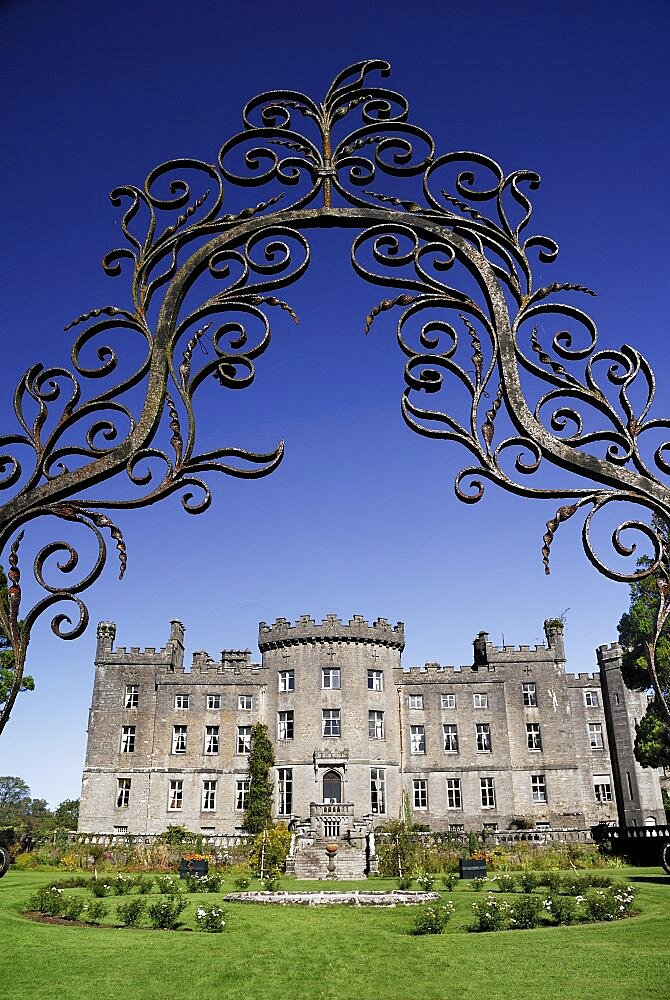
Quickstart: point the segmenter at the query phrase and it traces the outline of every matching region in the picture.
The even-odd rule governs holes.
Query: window
[[[464,833],[465,828],[464,824],[458,823],[449,824],[449,832],[458,833]]]
[[[128,825],[122,826],[120,825],[116,826],[116,824],[113,828],[113,833],[120,835],[128,835]]]
[[[173,779],[169,781],[169,790],[168,811],[178,811],[183,809],[183,780],[179,779]]]
[[[121,731],[120,752],[123,753],[135,753],[136,726],[123,726]]]
[[[185,710],[189,709],[189,695],[185,694],[176,694],[174,700],[174,709]]]
[[[203,780],[202,793],[202,811],[215,811],[216,807],[216,798],[217,780],[207,779]]]
[[[236,754],[247,754],[250,752],[251,734],[251,726],[237,726]]]
[[[419,694],[410,694],[408,701],[409,705],[409,709],[422,710],[424,706],[423,701],[423,695]]]
[[[447,809],[462,809],[461,782],[459,778],[446,778],[447,796]]]
[[[383,674],[381,670],[372,669],[368,669],[367,674],[367,686],[368,690],[379,691],[383,691]]]
[[[537,696],[535,683],[522,683],[522,691],[523,707],[537,707]]]
[[[499,828],[497,823],[491,822],[489,823],[483,823],[483,829],[492,833],[497,833]]]
[[[410,727],[410,733],[411,753],[416,754],[425,754],[426,750],[425,737],[425,725],[414,725]]]
[[[537,723],[526,723],[527,747],[529,751],[542,751],[542,745],[540,725]]]
[[[531,775],[531,781],[532,799],[534,803],[547,803],[546,786],[546,780],[545,775]]]
[[[252,695],[248,694],[243,694],[238,696],[238,710],[251,711],[253,702]]]
[[[593,749],[604,749],[602,728],[602,724],[598,723],[589,723],[588,728],[590,747]]]
[[[458,752],[458,732],[456,724],[443,724],[444,752]]]
[[[384,740],[384,711],[370,710],[368,713],[368,734],[370,739]]]
[[[473,693],[473,708],[484,709],[488,707],[488,695],[484,693]]]
[[[128,807],[129,803],[131,784],[131,778],[119,778],[117,781],[117,796],[116,805],[120,808]]]
[[[489,723],[481,723],[476,725],[476,740],[477,752],[492,752],[491,728]]]
[[[139,685],[128,685],[125,687],[124,708],[128,709],[137,708],[138,706],[139,692]]]
[[[613,801],[611,785],[611,779],[609,775],[594,775],[593,777],[595,800],[599,803],[604,803]]]
[[[494,779],[490,777],[485,778],[480,778],[480,786],[481,804],[482,808],[495,808],[495,802]]]
[[[292,768],[279,768],[277,773],[278,777],[277,784],[277,811],[279,815],[291,815],[292,811]]]
[[[340,689],[341,683],[340,672],[340,668],[329,667],[325,668],[322,668],[322,689]]]
[[[427,810],[428,806],[427,797],[427,779],[413,779],[413,805],[415,810]]]
[[[371,768],[370,775],[371,809],[372,814],[382,815],[386,815],[386,798],[385,769],[381,768]]]
[[[341,714],[339,709],[322,709],[322,735],[325,737],[339,737],[341,734]]]
[[[277,739],[281,741],[294,739],[294,713],[292,709],[289,711],[278,711]]]
[[[172,743],[172,753],[174,754],[186,752],[187,744],[187,727],[184,725],[175,725],[173,728]]]
[[[236,792],[235,807],[236,811],[244,811],[246,807],[246,801],[248,794],[250,781],[248,779],[236,780]]]
[[[441,696],[441,709],[456,709],[456,694],[447,694],[443,693]]]
[[[219,744],[220,740],[219,729],[219,725],[215,726],[205,726],[205,734],[204,753],[210,755],[219,753]]]
[[[282,692],[293,691],[295,687],[295,678],[293,670],[284,670],[279,672],[278,676],[279,684],[279,691]]]
[[[591,707],[595,708],[599,706],[598,690],[586,689],[584,692],[584,703],[586,707]]]
[[[220,694],[207,694],[206,706],[208,710],[219,710],[221,706],[221,698]]]

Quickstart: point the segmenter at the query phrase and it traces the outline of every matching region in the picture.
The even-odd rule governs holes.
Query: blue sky
[[[3,157],[2,161],[3,378],[0,399],[1,434],[12,430],[11,397],[19,376],[34,362],[66,363],[71,338],[62,328],[77,315],[106,304],[128,305],[128,279],[107,279],[98,261],[119,242],[118,213],[106,196],[119,183],[141,183],[152,166],[177,155],[213,161],[221,144],[241,128],[241,108],[250,97],[270,88],[290,88],[320,99],[338,71],[363,57],[387,58],[393,69],[388,85],[409,97],[410,120],[428,129],[441,152],[463,148],[485,152],[509,169],[536,169],[544,180],[534,199],[533,231],[554,236],[562,250],[546,278],[587,284],[599,293],[585,305],[598,324],[601,346],[636,345],[649,358],[658,378],[657,414],[670,412],[667,338],[669,237],[667,182],[668,5],[663,3],[403,3],[272,6],[192,2],[43,3],[28,0],[0,4]],[[627,602],[627,588],[599,578],[583,556],[577,522],[564,525],[554,545],[551,577],[545,577],[540,556],[544,526],[556,507],[514,498],[490,487],[482,503],[467,507],[454,498],[453,479],[468,459],[456,446],[413,435],[399,417],[404,368],[391,317],[380,317],[366,339],[363,319],[384,292],[355,278],[348,262],[352,233],[326,232],[312,239],[313,262],[305,279],[280,293],[297,311],[301,324],[272,314],[273,339],[249,391],[207,395],[206,436],[262,452],[286,441],[286,457],[274,475],[260,481],[213,480],[214,504],[201,517],[186,516],[175,496],[152,509],[119,515],[130,555],[125,581],[118,583],[113,561],[87,597],[92,626],[76,643],[58,642],[44,619],[35,629],[28,656],[37,691],[22,697],[0,743],[0,773],[20,775],[51,804],[79,794],[97,620],[116,620],[119,645],[163,645],[174,616],[186,623],[188,650],[255,646],[258,621],[303,614],[381,617],[406,622],[406,663],[470,663],[472,637],[484,628],[498,644],[542,642],[542,619],[566,612],[566,640],[571,670],[594,670],[594,646],[616,639],[616,623]],[[51,537],[47,523],[30,526],[25,555]]]

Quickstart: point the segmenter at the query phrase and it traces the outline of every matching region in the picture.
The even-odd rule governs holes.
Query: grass
[[[274,1000],[305,995],[315,1000],[401,1000],[418,997],[435,1000],[597,1000],[666,1000],[670,992],[670,880],[658,869],[620,869],[614,878],[637,884],[639,916],[615,923],[483,934],[466,933],[473,901],[483,898],[461,882],[449,896],[457,908],[444,936],[411,937],[414,909],[269,907],[225,903],[228,924],[223,935],[52,925],[31,922],[21,913],[34,889],[64,877],[43,872],[10,872],[0,883],[0,993],[15,1000],[119,1000]],[[217,905],[219,894],[188,894],[182,921],[192,927],[197,904]],[[353,888],[386,888],[396,883],[380,879],[363,883],[346,883]],[[284,878],[281,888],[324,889],[324,883],[296,883]],[[130,897],[107,897],[111,919],[117,903]],[[223,892],[233,888],[226,879]],[[65,890],[70,895],[86,890]]]

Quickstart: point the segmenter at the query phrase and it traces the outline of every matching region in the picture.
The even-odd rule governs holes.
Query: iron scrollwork
[[[483,497],[485,480],[525,497],[563,501],[543,534],[545,570],[558,526],[584,508],[583,545],[595,569],[614,580],[630,581],[654,572],[660,595],[656,634],[647,650],[652,679],[664,716],[670,713],[654,671],[655,642],[670,612],[668,551],[657,521],[670,521],[670,495],[665,478],[670,472],[670,421],[650,416],[655,389],[651,367],[633,347],[598,350],[595,322],[567,296],[594,294],[582,284],[552,282],[534,287],[533,266],[554,263],[559,247],[549,237],[526,234],[540,177],[527,169],[506,174],[492,158],[472,151],[438,155],[429,132],[409,122],[406,98],[373,81],[388,77],[391,68],[383,60],[366,60],[341,72],[320,104],[291,89],[263,94],[246,104],[242,131],[222,145],[215,165],[185,157],[155,167],[142,186],[122,185],[111,193],[127,244],[104,257],[103,268],[113,278],[131,267],[131,306],[97,308],[69,324],[77,332],[68,367],[31,366],[13,395],[19,430],[0,438],[0,488],[12,496],[0,510],[0,551],[7,553],[8,601],[0,607],[0,627],[12,644],[14,681],[0,709],[1,732],[21,686],[30,631],[40,614],[66,602],[51,624],[58,637],[75,638],[85,630],[89,615],[81,596],[106,566],[108,535],[116,546],[121,577],[128,557],[122,531],[107,511],[146,506],[180,490],[187,513],[205,511],[211,500],[208,472],[253,478],[270,474],[282,460],[283,442],[260,454],[230,444],[200,453],[196,440],[196,397],[204,383],[237,390],[253,383],[258,359],[270,344],[269,311],[279,309],[296,318],[289,304],[273,293],[299,279],[310,263],[307,229],[332,226],[355,229],[352,266],[364,280],[394,289],[367,317],[366,332],[378,315],[398,308],[397,341],[406,359],[402,414],[409,427],[426,436],[458,441],[473,458],[456,478],[456,495],[471,504]],[[74,575],[80,566],[80,543],[53,540],[34,559],[33,576],[44,595],[31,609],[22,607],[20,544],[31,520],[46,516],[85,530],[94,542],[92,563],[74,583],[51,584],[47,568]],[[596,552],[591,533],[593,519],[602,509],[624,501],[642,512],[616,526],[611,541],[618,556],[631,557],[636,550],[627,533],[634,528],[652,545],[649,564],[627,571],[607,565]],[[263,186],[266,197],[233,213],[223,212],[225,194]],[[566,483],[547,484],[546,469],[572,474]],[[129,344],[127,372],[121,373],[120,343]],[[99,492],[113,478],[115,495]],[[528,485],[537,472],[542,484]]]

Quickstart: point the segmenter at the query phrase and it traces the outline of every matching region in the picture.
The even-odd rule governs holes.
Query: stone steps
[[[322,846],[314,846],[298,849],[294,857],[287,860],[286,870],[288,874],[292,874],[299,879],[321,880],[330,878],[331,874],[328,869],[328,854]],[[343,846],[338,852],[335,859],[335,879],[361,879],[366,878],[366,852],[360,849]]]

